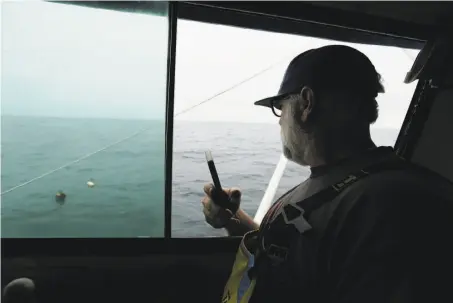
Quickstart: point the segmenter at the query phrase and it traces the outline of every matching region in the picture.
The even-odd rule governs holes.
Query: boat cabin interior
[[[240,239],[233,237],[174,238],[171,232],[172,150],[174,110],[175,63],[178,59],[177,47],[178,39],[177,22],[184,20],[302,36],[335,40],[340,42],[390,46],[420,51],[406,77],[400,82],[411,83],[418,81],[408,109],[394,147],[400,155],[433,171],[453,182],[453,87],[453,38],[450,33],[453,22],[453,2],[271,2],[264,4],[257,2],[242,2],[86,1],[63,1],[55,4],[71,7],[83,7],[95,10],[111,10],[141,15],[160,15],[168,19],[168,41],[166,105],[165,222],[165,236],[161,238],[2,238],[2,287],[15,278],[28,277],[35,281],[38,301],[47,303],[58,302],[149,302],[162,303],[195,300],[200,303],[220,302],[224,285],[229,275]]]

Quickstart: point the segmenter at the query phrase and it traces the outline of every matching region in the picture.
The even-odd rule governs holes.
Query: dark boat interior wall
[[[376,1],[372,2],[364,1],[308,1],[313,5],[319,7],[323,7],[365,14],[369,16],[376,16],[428,26],[443,26],[452,25],[451,14],[453,7],[453,2],[427,1],[415,1],[411,2],[395,1]]]
[[[37,301],[45,303],[62,303],[98,302],[120,303],[129,302],[176,303],[194,301],[201,303],[220,302],[225,281],[227,280],[234,259],[237,243],[231,251],[190,254],[186,251],[188,247],[183,248],[178,254],[155,254],[133,257],[112,257],[100,256],[82,257],[78,256],[68,257],[51,256],[43,257],[30,256],[26,258],[2,260],[2,287],[14,278],[26,276],[35,280]]]
[[[412,161],[422,165],[440,174],[453,182],[453,69],[450,69],[444,83],[440,86],[432,105],[421,135],[416,144],[412,156]]]

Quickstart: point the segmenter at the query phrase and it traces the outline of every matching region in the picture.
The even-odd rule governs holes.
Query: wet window
[[[276,94],[287,66],[293,57],[306,50],[330,44],[344,44],[357,48],[368,56],[382,76],[386,92],[378,96],[379,118],[371,127],[372,137],[376,144],[393,146],[396,140],[417,83],[403,84],[404,78],[419,51],[390,47],[343,43],[336,41],[268,32],[189,21],[179,20],[178,25],[178,36],[176,70],[173,170],[172,217],[172,235],[181,237],[225,236],[224,230],[215,230],[205,222],[200,202],[203,196],[203,184],[212,182],[203,152],[210,148],[214,157],[220,180],[225,187],[238,186],[243,192],[241,207],[253,217],[257,211],[281,155],[280,129],[277,119],[269,109],[252,105],[254,101]],[[310,169],[288,162],[275,195],[274,200],[308,177]]]
[[[2,3],[2,80],[1,142],[2,150],[1,185],[1,209],[2,237],[134,237],[142,236],[159,237],[164,236],[164,197],[166,89],[168,29],[167,3],[163,2],[154,13],[136,14],[45,2],[10,2]]]

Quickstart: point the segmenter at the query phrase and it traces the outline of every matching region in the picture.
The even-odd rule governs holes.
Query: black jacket
[[[291,302],[296,301],[305,303],[324,302],[338,303],[391,302],[452,302],[453,282],[453,232],[453,186],[442,178],[409,164],[376,170],[334,194],[325,189],[342,181],[353,180],[354,173],[378,163],[401,163],[391,148],[379,148],[355,158],[329,167],[320,167],[313,169],[310,178],[283,196],[269,211],[264,219],[256,238],[258,244],[251,249],[255,252],[255,267],[248,273],[256,278],[257,284],[249,303],[280,302]]]

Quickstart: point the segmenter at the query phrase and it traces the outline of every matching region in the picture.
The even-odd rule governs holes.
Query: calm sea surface
[[[147,121],[45,118],[1,116],[1,193],[44,174],[45,176],[1,196],[1,237],[134,237],[143,236],[162,237],[164,228],[164,121]],[[202,186],[211,179],[203,154],[206,149],[212,150],[220,178],[224,186],[238,186],[243,189],[242,207],[251,214],[255,213],[280,156],[281,151],[278,125],[261,124],[195,122],[176,121],[174,133],[173,178],[172,202],[173,206],[172,231],[174,237],[222,236],[224,232],[214,230],[205,223],[201,210]],[[309,170],[289,162],[276,195],[282,194],[308,177]],[[395,130],[375,129],[372,136],[378,144],[393,145],[397,134]],[[60,190],[67,194],[64,206],[55,203],[55,194]],[[87,156],[127,137],[131,137],[93,155]],[[96,185],[91,188],[86,185],[90,179]],[[88,157],[73,164],[66,165],[84,156]]]

